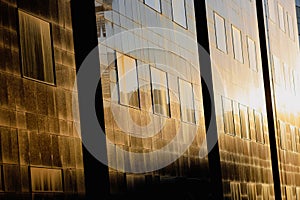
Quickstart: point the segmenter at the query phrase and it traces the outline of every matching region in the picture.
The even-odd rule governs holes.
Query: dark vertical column
[[[202,89],[204,108],[205,122],[207,129],[207,141],[209,153],[208,157],[209,161],[209,167],[213,199],[220,200],[218,199],[223,199],[223,192],[222,179],[220,158],[218,142],[215,144],[211,144],[211,141],[218,141],[217,126],[216,125],[216,117],[214,99],[213,86],[212,67],[210,57],[209,36],[207,19],[206,2],[205,0],[194,0],[195,9],[197,32],[197,39],[202,48],[199,49],[200,61],[200,69],[202,77],[201,79]]]
[[[267,33],[267,29],[265,25],[265,20],[266,20],[264,12],[264,0],[256,0],[257,12],[257,18],[259,30],[260,42],[261,54],[263,70],[263,74],[265,93],[267,112],[268,123],[269,131],[269,135],[272,164],[273,178],[274,183],[275,199],[281,199],[280,177],[279,170],[279,163],[277,151],[275,123],[276,123],[274,106],[273,101],[274,96],[273,95],[272,84],[273,84],[270,80],[270,76],[271,72],[269,71],[271,67],[269,67],[269,61],[268,50]]]
[[[72,23],[73,27],[73,31],[75,54],[76,68],[77,73],[82,63],[89,53],[98,45],[96,23],[95,11],[95,7],[94,0],[71,0]],[[86,195],[87,199],[104,199],[109,193],[109,186],[108,167],[104,165],[94,158],[83,144],[83,154],[85,177]],[[99,81],[99,83],[95,97],[96,102],[95,113],[97,109],[97,114],[98,120],[102,129],[105,130],[104,115],[102,92],[101,82]],[[81,92],[80,87],[78,88],[79,98],[79,104],[80,116],[82,119],[84,111],[80,108],[84,106],[81,103],[81,98],[85,98],[80,96]],[[97,61],[96,59],[95,62],[99,67],[99,79],[100,81],[100,69],[99,56]],[[84,132],[83,128],[82,129],[82,137],[87,137],[88,133]],[[89,89],[87,88],[81,88],[84,89]],[[84,126],[82,123],[82,128]]]

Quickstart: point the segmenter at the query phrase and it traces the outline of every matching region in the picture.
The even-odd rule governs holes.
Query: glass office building
[[[297,26],[300,2],[292,0],[104,0],[36,0],[30,1],[0,0],[0,198],[46,199],[74,199],[79,198],[96,199],[163,199],[166,195],[171,199],[288,199],[300,199],[300,158],[300,109],[299,105],[300,79],[299,33]]]

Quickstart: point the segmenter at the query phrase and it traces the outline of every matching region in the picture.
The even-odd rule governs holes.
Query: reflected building
[[[165,183],[177,181],[176,177],[183,177],[195,180],[198,185],[208,183],[208,162],[206,154],[205,131],[198,50],[196,36],[196,27],[193,1],[186,1],[182,0],[172,1],[157,0],[145,1],[135,0],[127,1],[122,0],[118,1],[95,1],[95,8],[100,65],[102,98],[104,111],[100,114],[104,120],[109,168],[108,172],[109,188],[110,194],[118,195],[123,193],[134,192]],[[184,189],[175,184],[173,189],[185,193]],[[145,156],[141,161],[133,155],[137,153]],[[200,193],[195,184],[193,193]],[[198,157],[200,149],[203,153],[203,158]],[[156,194],[146,193],[151,195],[155,198]],[[176,192],[172,195],[176,197]]]

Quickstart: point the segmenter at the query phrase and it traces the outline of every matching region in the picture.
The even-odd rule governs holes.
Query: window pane
[[[152,8],[159,12],[161,12],[161,4],[160,0],[146,0],[144,1],[145,3],[146,4]]]
[[[292,125],[290,129],[291,133],[291,141],[292,151],[297,152],[296,137],[296,128],[293,126]]]
[[[164,72],[155,68],[151,67],[151,73],[152,91],[153,103],[154,111],[155,113],[160,114],[166,116],[170,116],[169,104],[169,99],[167,81],[167,74]]]
[[[274,0],[268,0],[268,4],[269,16],[270,19],[275,22],[276,20],[275,7]]]
[[[279,4],[278,3],[278,8],[279,22],[280,30],[281,28],[284,32],[285,30],[284,15],[284,11],[282,6]]]
[[[288,24],[289,34],[290,38],[294,40],[294,25],[292,17],[290,14],[287,14],[288,18]]]
[[[276,83],[279,85],[282,85],[284,81],[283,77],[282,79],[284,72],[283,74],[283,70],[281,66],[280,60],[274,55],[272,56],[273,58],[273,68],[274,72],[275,82]]]
[[[284,151],[286,148],[286,128],[285,123],[279,120],[279,125],[280,141],[281,147]]]
[[[23,75],[27,77],[50,83],[54,83],[54,74],[53,65],[52,48],[50,30],[50,24],[38,18],[32,16],[21,11],[19,11],[19,20],[20,36],[20,40],[22,60],[22,67]]]
[[[232,101],[224,97],[222,97],[223,110],[223,114],[224,126],[225,130],[224,130],[226,134],[229,134],[233,135],[235,134],[234,127],[233,110],[233,108]]]
[[[172,8],[173,20],[177,23],[186,28],[187,26],[186,11],[185,4],[185,0],[172,0]]]
[[[247,36],[248,50],[249,58],[249,62],[250,68],[256,71],[257,71],[257,63],[256,50],[256,46],[254,41],[248,37]]]
[[[230,183],[231,197],[232,200],[240,200],[241,198],[241,191],[240,184],[238,183]]]
[[[233,44],[234,51],[234,55],[235,59],[243,63],[243,57],[242,46],[241,35],[241,31],[236,28],[233,25],[232,27]]]
[[[264,185],[262,188],[262,200],[269,200],[270,199],[269,196],[270,196],[269,191],[269,186],[268,185]]]
[[[117,58],[117,65],[118,73],[119,85],[120,99],[120,103],[123,104],[135,107],[139,107],[139,101],[138,82],[136,64],[136,60],[125,55],[123,55],[117,52],[116,54]]]
[[[247,184],[247,188],[248,200],[256,200],[257,198],[256,185],[254,184]]]
[[[183,80],[179,79],[179,87],[181,107],[181,111],[182,119],[184,122],[188,122],[195,123],[195,115],[194,100],[192,84]]]
[[[249,121],[248,111],[247,107],[243,105],[239,105],[240,111],[241,122],[242,138],[250,139]]]
[[[31,168],[31,169],[32,189],[35,192],[61,192],[63,191],[62,178],[62,174],[61,170],[57,169],[53,169],[35,168]]]
[[[264,143],[263,127],[262,122],[262,114],[256,111],[254,111],[255,120],[256,134],[256,138],[257,142]]]
[[[215,25],[216,38],[217,48],[224,52],[227,52],[226,33],[225,24],[225,19],[218,15],[219,14],[214,13]]]

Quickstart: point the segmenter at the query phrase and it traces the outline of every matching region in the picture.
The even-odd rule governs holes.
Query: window
[[[269,186],[267,185],[263,185],[262,188],[262,200],[269,200],[270,198],[269,190]]]
[[[224,97],[222,97],[223,114],[224,126],[224,130],[226,134],[235,135],[234,126],[233,109],[232,101],[231,100]]]
[[[257,62],[256,51],[256,47],[255,43],[251,38],[247,37],[248,51],[249,60],[249,64],[250,68],[256,71],[257,71]]]
[[[255,184],[247,184],[247,188],[248,200],[255,200],[257,199],[257,195],[256,186]]]
[[[139,107],[139,97],[138,84],[137,69],[137,65],[136,60],[132,58],[117,52],[116,54],[117,58],[117,67],[118,75],[120,99],[120,103],[126,105],[134,107]]]
[[[287,13],[288,27],[289,32],[289,36],[293,41],[294,39],[294,23],[291,15]]]
[[[279,84],[277,85],[282,85],[284,81],[282,78],[283,72],[280,61],[275,55],[271,56],[273,57],[273,71],[274,69],[273,75],[275,79],[275,83]]]
[[[167,79],[167,74],[164,72],[155,68],[151,67],[151,79],[152,85],[151,83],[152,89],[152,95],[153,101],[154,113],[159,114],[165,116],[170,116],[170,106],[168,90]]]
[[[161,12],[161,0],[144,0],[144,2],[145,4],[159,12]]]
[[[286,200],[294,200],[294,191],[293,187],[285,187],[286,191]]]
[[[255,124],[256,136],[256,141],[260,143],[264,143],[264,136],[263,127],[262,118],[262,114],[256,111],[254,111]]]
[[[227,51],[226,33],[225,25],[225,21],[222,17],[215,13],[214,14],[215,28],[216,42],[217,48],[222,51],[226,53]]]
[[[238,183],[230,183],[231,197],[232,200],[240,200],[241,198],[241,191],[240,184]]]
[[[296,190],[296,196],[297,198],[295,199],[300,200],[300,187],[297,187]]]
[[[234,54],[234,58],[242,63],[244,62],[243,58],[242,41],[241,35],[241,31],[236,28],[237,27],[232,26],[232,30],[233,44]]]
[[[278,12],[279,22],[279,26],[281,30],[285,31],[285,27],[284,16],[284,12],[283,8],[279,3],[278,6]]]
[[[274,0],[268,0],[268,4],[269,16],[270,19],[275,22],[276,20],[275,7]]]
[[[58,169],[53,169],[35,168],[31,168],[30,171],[31,171],[31,175],[32,191],[37,192],[62,192],[63,190],[62,177],[62,171]]]
[[[278,122],[279,126],[280,140],[281,148],[284,150],[286,150],[286,145],[287,147],[286,140],[286,128],[285,123],[279,120],[279,124]]]
[[[293,152],[297,152],[297,148],[296,137],[296,127],[292,126],[290,128],[291,138],[291,142],[292,150]]]
[[[187,22],[186,13],[186,9],[185,0],[172,0],[172,10],[173,20],[177,23],[185,28],[187,28]]]
[[[183,80],[179,79],[179,90],[180,94],[181,112],[182,120],[185,122],[196,123],[195,116],[194,98],[192,84]]]
[[[248,110],[246,106],[240,104],[239,107],[240,111],[241,123],[241,129],[242,133],[241,131],[242,138],[249,139],[250,139],[249,121],[249,119]]]
[[[19,10],[19,18],[20,40],[22,68],[23,76],[45,82],[52,84],[56,83],[55,82],[54,77],[54,70],[52,49],[50,25],[49,23]]]

